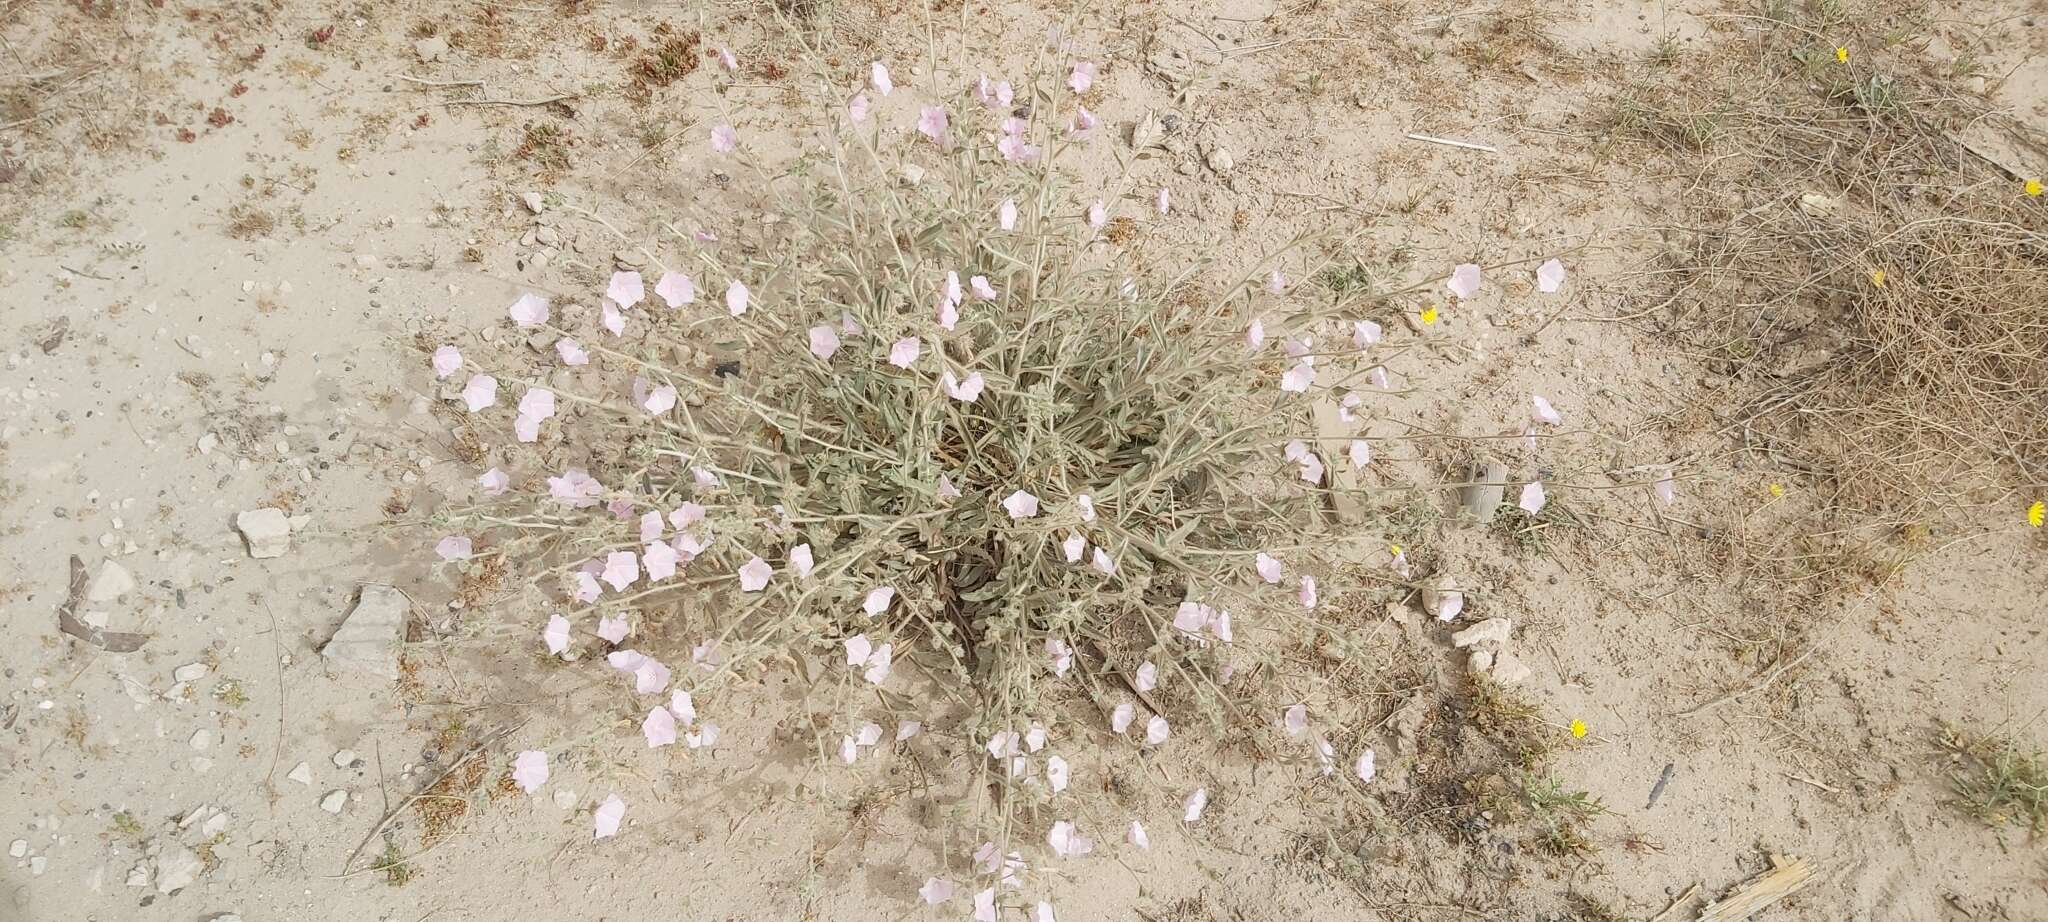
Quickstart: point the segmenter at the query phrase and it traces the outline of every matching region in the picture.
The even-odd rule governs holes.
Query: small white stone
[[[336,752],[332,757],[332,761],[335,766],[341,768],[347,768],[353,765],[358,758],[358,754],[353,749],[343,749]]]
[[[1478,644],[1505,644],[1509,638],[1512,627],[1511,619],[1495,617],[1480,621],[1452,635],[1452,640],[1455,647],[1462,648]]]
[[[136,585],[136,581],[126,568],[114,561],[108,560],[102,563],[98,573],[89,586],[87,596],[89,601],[103,603],[113,601],[133,590]]]
[[[527,209],[535,215],[541,214],[545,209],[544,197],[536,191],[528,191],[521,194],[521,200]]]
[[[321,809],[332,814],[340,814],[348,801],[349,795],[346,790],[336,789],[324,796],[320,802]]]
[[[567,810],[574,808],[578,799],[576,793],[567,789],[557,789],[552,795],[554,804],[560,809]]]
[[[229,815],[225,812],[216,812],[205,820],[201,827],[201,833],[209,839],[219,834],[225,830],[229,820]]]
[[[17,839],[11,843],[9,851],[10,856],[18,859],[26,855],[28,845],[25,839]]]
[[[307,762],[302,761],[288,773],[288,779],[309,786],[313,783],[313,775],[310,766]]]
[[[213,731],[203,728],[194,732],[189,741],[190,746],[197,750],[205,750],[210,748],[214,739]]]
[[[290,547],[290,527],[289,520],[283,511],[275,508],[266,507],[239,513],[236,517],[236,527],[245,540],[248,552],[253,559],[273,558],[282,556]]]
[[[167,895],[183,888],[195,881],[204,868],[202,860],[190,849],[177,845],[172,845],[164,849],[157,857],[155,863],[156,890]]]
[[[192,663],[177,667],[172,674],[175,682],[192,682],[204,677],[209,671],[209,667],[203,663]]]
[[[30,859],[29,864],[32,876],[39,876],[43,874],[47,867],[47,857],[39,855]]]

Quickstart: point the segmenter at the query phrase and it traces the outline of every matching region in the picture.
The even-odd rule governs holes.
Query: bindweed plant
[[[849,693],[872,686],[908,718],[897,738],[947,710],[1002,785],[1066,786],[1066,762],[1035,757],[1065,695],[1092,698],[1117,734],[1161,746],[1183,716],[1225,717],[1244,698],[1229,687],[1255,657],[1237,635],[1271,630],[1305,642],[1321,629],[1317,580],[1333,572],[1319,524],[1336,473],[1370,463],[1364,441],[1319,441],[1312,402],[1385,381],[1377,325],[1296,303],[1281,272],[1262,264],[1220,291],[1203,287],[1198,259],[1164,273],[1129,273],[1111,223],[1165,220],[1170,192],[1097,194],[1066,165],[1108,145],[1080,98],[1095,70],[1081,61],[1063,67],[1067,92],[1037,90],[1028,108],[986,76],[955,94],[894,87],[883,64],[803,152],[771,172],[730,125],[710,128],[709,148],[753,184],[767,214],[754,239],[727,242],[668,228],[688,259],[652,278],[617,272],[598,303],[604,332],[574,327],[539,295],[523,295],[508,313],[561,363],[533,374],[507,368],[469,378],[464,398],[471,413],[493,412],[501,385],[518,392],[512,467],[537,473],[518,480],[495,467],[480,478],[486,501],[448,517],[468,534],[443,541],[445,557],[469,556],[480,538],[524,567],[559,576],[558,603],[542,633],[549,652],[601,651],[652,704],[642,725],[650,745],[716,743],[716,725],[697,719],[696,700],[739,679],[786,667]],[[851,763],[882,738],[879,725],[848,726],[819,750]],[[462,367],[459,351],[443,346],[435,366],[447,378]],[[1289,733],[1306,735],[1299,707],[1286,716]],[[1316,739],[1326,773],[1336,754]],[[919,695],[900,691],[914,669]]]

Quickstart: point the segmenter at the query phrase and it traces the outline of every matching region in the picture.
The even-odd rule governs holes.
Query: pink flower
[[[808,578],[815,566],[812,547],[807,543],[797,545],[790,549],[786,558],[799,578]]]
[[[741,281],[735,280],[730,283],[725,295],[725,302],[731,316],[738,317],[746,313],[749,304],[750,294],[748,289]]]
[[[1087,219],[1089,226],[1093,229],[1099,230],[1106,224],[1106,207],[1103,201],[1099,199],[1093,202],[1087,210]]]
[[[962,494],[947,475],[941,474],[936,487],[936,496],[942,500],[958,499]]]
[[[732,126],[722,124],[712,127],[710,134],[710,143],[713,150],[718,153],[733,153],[737,148],[738,140],[736,131]]]
[[[556,341],[555,347],[559,357],[565,365],[574,366],[588,365],[590,359],[589,355],[575,340],[565,337]]]
[[[1192,634],[1200,631],[1211,622],[1212,614],[1208,606],[1190,601],[1183,601],[1177,608],[1172,624],[1176,629]]]
[[[454,561],[470,559],[473,555],[473,548],[472,539],[466,536],[452,535],[443,538],[436,544],[436,553],[443,561]]]
[[[1113,560],[1104,548],[1098,545],[1092,550],[1091,563],[1092,567],[1105,575],[1114,575],[1116,571],[1116,566]]]
[[[672,310],[694,301],[695,294],[693,281],[685,274],[674,272],[664,272],[655,286],[655,292]]]
[[[810,352],[821,361],[829,361],[840,347],[840,341],[834,330],[828,325],[818,325],[808,331]]]
[[[847,109],[850,120],[856,124],[864,121],[870,110],[870,101],[865,92],[858,92],[847,102]]]
[[[558,613],[552,614],[543,631],[543,641],[549,652],[554,655],[560,655],[568,649],[571,637],[571,624],[565,617]]]
[[[671,385],[662,385],[651,390],[642,405],[650,414],[659,415],[663,414],[674,408],[678,401],[678,393],[675,387]]]
[[[1368,377],[1374,385],[1384,390],[1392,389],[1386,368],[1382,366],[1376,366],[1369,371]]]
[[[907,740],[916,736],[921,732],[922,726],[920,721],[905,720],[900,722],[895,735],[895,740],[899,742]]]
[[[1075,498],[1075,504],[1082,522],[1093,522],[1096,518],[1096,512],[1092,497],[1088,494],[1077,494]]]
[[[607,298],[602,300],[601,305],[602,326],[616,337],[623,334],[625,322],[624,316],[616,305]]]
[[[754,556],[737,571],[742,592],[756,592],[764,589],[773,573],[772,569],[760,556]]]
[[[462,357],[458,349],[450,344],[439,347],[432,355],[432,366],[438,378],[447,378],[461,368],[463,361]]]
[[[1456,266],[1446,285],[1447,289],[1460,300],[1469,299],[1479,290],[1482,279],[1481,268],[1475,264],[1467,263]]]
[[[921,111],[917,129],[932,141],[943,147],[947,145],[947,134],[949,123],[947,112],[943,106],[924,106]]]
[[[1127,833],[1127,841],[1135,847],[1146,850],[1150,849],[1149,837],[1141,823],[1134,819],[1129,825]]]
[[[1141,664],[1136,671],[1134,682],[1136,689],[1141,692],[1148,692],[1157,686],[1157,666],[1152,662],[1148,661]]]
[[[594,812],[594,838],[599,840],[615,836],[620,827],[625,809],[625,805],[616,794],[610,794]]]
[[[649,582],[669,579],[674,575],[682,556],[669,544],[659,541],[646,543],[642,552],[642,562],[645,566]]]
[[[1039,502],[1038,497],[1019,489],[1002,501],[1002,506],[1013,520],[1018,520],[1035,516],[1038,512]]]
[[[888,360],[890,364],[899,368],[908,369],[917,359],[921,351],[921,344],[919,339],[915,337],[906,337],[895,342],[891,347]]]
[[[525,293],[508,308],[509,317],[519,326],[523,328],[536,326],[546,323],[549,316],[548,301],[532,293]]]
[[[1054,823],[1048,837],[1048,844],[1055,853],[1063,857],[1074,857],[1087,854],[1093,847],[1093,841],[1079,834],[1074,823],[1070,821],[1062,820]]]
[[[883,96],[887,96],[893,91],[894,85],[888,70],[882,62],[876,61],[871,64],[870,75],[871,82],[875,90]]]
[[[646,297],[642,276],[636,271],[623,271],[612,274],[605,295],[622,308],[632,308]]]
[[[1184,800],[1184,823],[1193,823],[1199,820],[1208,803],[1208,794],[1205,788],[1198,788]]]
[[[1099,122],[1098,118],[1084,106],[1077,106],[1077,111],[1070,132],[1077,136],[1086,136],[1098,126]]]
[[[1146,727],[1146,745],[1161,745],[1170,738],[1170,726],[1163,716],[1155,715],[1148,719]]]
[[[1453,620],[1462,612],[1465,602],[1462,592],[1451,590],[1439,591],[1439,603],[1436,615],[1438,620],[1447,622]]]
[[[1018,209],[1013,199],[1004,199],[999,208],[999,225],[1002,230],[1007,231],[1013,230],[1016,224],[1018,216]]]
[[[1318,603],[1317,583],[1312,576],[1305,575],[1300,578],[1298,590],[1298,600],[1305,609],[1314,609]]]
[[[509,489],[509,476],[500,469],[493,467],[478,477],[478,481],[485,495],[494,496],[504,495]]]
[[[1663,475],[1653,483],[1653,491],[1657,498],[1666,505],[1672,504],[1675,500],[1675,482],[1668,468]]]
[[[1553,425],[1561,425],[1561,416],[1548,400],[1537,394],[1531,394],[1532,410],[1532,417],[1535,421]]]
[[[1373,749],[1368,748],[1360,753],[1354,765],[1354,772],[1361,782],[1371,782],[1376,775],[1376,755]]]
[[[1535,274],[1539,291],[1546,293],[1554,293],[1559,290],[1565,278],[1566,273],[1564,265],[1557,259],[1553,258],[1540,265]]]
[[[729,47],[721,47],[718,52],[721,63],[728,71],[736,71],[739,66],[738,62],[734,53]]]
[[[1158,213],[1162,216],[1168,215],[1170,208],[1170,191],[1168,187],[1162,187],[1157,190],[1155,201],[1155,206]]]
[[[495,404],[498,381],[490,375],[479,374],[471,376],[462,393],[462,397],[469,411],[476,412]]]
[[[643,734],[650,749],[673,744],[677,738],[677,725],[674,716],[665,708],[657,705],[649,711],[642,724]]]
[[[1074,93],[1084,93],[1091,87],[1097,72],[1097,65],[1091,62],[1074,62],[1067,83]]]
[[[601,596],[602,588],[596,578],[595,574],[590,572],[578,572],[573,575],[577,587],[572,597],[577,601],[587,603],[593,602]]]
[[[1283,392],[1299,393],[1305,393],[1314,382],[1315,370],[1312,365],[1306,362],[1301,362],[1281,375],[1280,388]]]
[[[1045,646],[1046,651],[1052,660],[1052,666],[1057,676],[1063,676],[1072,667],[1073,655],[1070,645],[1065,641],[1059,638],[1054,637],[1046,639]]]
[[[964,381],[956,382],[952,373],[949,369],[942,373],[942,384],[947,394],[955,400],[968,403],[974,403],[982,392],[985,384],[984,376],[979,372],[971,372]]]
[[[1087,546],[1087,539],[1079,533],[1074,533],[1062,541],[1062,550],[1067,563],[1078,563],[1084,554]]]
[[[613,644],[617,644],[623,641],[630,633],[630,624],[624,616],[601,617],[596,633],[603,639]]]
[[[893,587],[883,586],[871,590],[867,593],[863,603],[863,610],[866,615],[871,617],[885,613],[892,603],[897,591]]]
[[[875,649],[866,660],[863,675],[864,679],[875,685],[882,685],[890,673],[893,645],[889,643],[884,643]],[[875,737],[879,738],[879,727],[873,731]],[[865,736],[867,729],[863,727]]]
[[[1381,341],[1383,337],[1382,327],[1378,323],[1368,320],[1353,321],[1353,345],[1361,350]]]
[[[546,783],[550,775],[546,752],[537,750],[521,751],[515,758],[512,773],[513,780],[528,794],[535,792]]]
[[[1539,513],[1546,503],[1547,499],[1545,491],[1540,482],[1531,482],[1524,485],[1520,494],[1517,505],[1523,511],[1533,516]]]
[[[686,723],[695,723],[697,716],[692,697],[686,690],[678,688],[672,692],[669,708],[679,721]]]
[[[1281,294],[1286,290],[1289,284],[1289,280],[1283,273],[1276,269],[1270,274],[1267,285],[1267,290],[1273,294]]]
[[[1259,552],[1255,557],[1255,570],[1264,581],[1270,584],[1278,583],[1283,576],[1283,565],[1279,560],[1263,552]]]
[[[977,275],[970,278],[970,288],[978,299],[985,301],[993,301],[999,296],[986,276]]]
[[[1283,729],[1291,736],[1299,736],[1306,730],[1306,706],[1301,704],[1295,704],[1285,710],[1282,722]]]
[[[1113,709],[1110,720],[1112,731],[1117,734],[1122,734],[1126,732],[1135,715],[1135,710],[1129,702],[1124,702],[1119,704]]]
[[[931,876],[918,891],[918,895],[926,905],[937,905],[951,900],[955,894],[955,886],[951,881]]]
[[[668,520],[672,526],[678,529],[685,529],[691,525],[705,520],[707,510],[703,505],[690,501],[685,501],[668,515]]]
[[[941,329],[949,332],[955,329],[959,318],[958,305],[957,301],[942,298],[937,306],[937,322]]]
[[[535,387],[529,389],[522,395],[517,411],[519,415],[532,417],[537,420],[545,420],[555,415],[557,406],[555,394],[549,390]]]
[[[974,922],[999,922],[995,902],[996,891],[994,887],[990,887],[976,893],[974,897]]]
[[[1350,462],[1355,469],[1362,469],[1370,463],[1371,457],[1370,444],[1364,439],[1355,439],[1350,442],[1348,452]]]
[[[1348,394],[1340,401],[1337,413],[1340,421],[1347,423],[1353,423],[1357,422],[1356,408],[1362,405],[1363,399],[1360,394],[1353,392]]]
[[[983,105],[991,109],[1007,108],[1011,103],[1015,92],[1009,82],[993,82],[986,74],[978,76],[974,89],[975,96]]]
[[[640,574],[636,555],[629,551],[616,551],[608,554],[600,579],[611,585],[615,591],[621,591],[638,579]]]
[[[1262,347],[1266,337],[1262,321],[1258,318],[1254,318],[1247,328],[1245,335],[1245,341],[1249,349],[1256,350]]]

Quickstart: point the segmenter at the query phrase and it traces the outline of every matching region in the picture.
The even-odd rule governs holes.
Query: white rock
[[[376,584],[362,584],[357,602],[335,634],[321,650],[322,655],[333,662],[354,667],[385,678],[396,679],[405,617],[411,605],[406,596],[395,588]]]
[[[242,918],[237,913],[231,912],[226,912],[209,916],[204,919],[204,922],[242,922]]]
[[[195,881],[204,868],[203,862],[195,852],[181,845],[170,845],[158,854],[155,863],[156,888],[160,893],[169,894],[184,888]]]
[[[415,41],[414,47],[415,53],[422,62],[437,62],[443,60],[449,49],[449,44],[446,39],[436,36],[433,36]]]
[[[32,876],[39,876],[43,874],[47,868],[47,856],[38,855],[30,859],[29,864]]]
[[[1511,619],[1495,617],[1480,621],[1463,630],[1456,632],[1452,635],[1452,641],[1455,647],[1462,648],[1478,644],[1487,644],[1498,645],[1505,644],[1509,637],[1512,626]]]
[[[557,789],[552,796],[555,804],[559,809],[566,810],[572,809],[576,804],[578,800],[576,793],[566,789]]]
[[[266,507],[239,513],[236,517],[236,527],[244,539],[250,556],[259,559],[280,557],[290,548],[290,521],[282,510]]]
[[[1476,649],[1469,654],[1467,665],[1470,672],[1483,674],[1492,669],[1495,661],[1494,653],[1488,649]]]
[[[201,435],[196,442],[197,450],[203,455],[208,455],[219,445],[219,439],[214,433],[208,432]]]
[[[346,790],[337,789],[329,792],[320,800],[320,808],[331,814],[340,814],[348,801],[349,795]]]
[[[26,854],[28,845],[25,839],[17,839],[10,844],[9,855],[14,858],[23,858]]]
[[[541,214],[545,209],[545,202],[543,196],[536,191],[528,191],[521,194],[521,201],[529,211],[536,215]]]
[[[307,762],[302,761],[287,774],[290,780],[309,786],[313,783],[312,770]]]
[[[225,830],[230,818],[226,811],[216,812],[205,821],[201,827],[202,834],[209,839],[219,834]]]
[[[212,760],[204,757],[194,757],[190,762],[190,767],[193,772],[199,774],[204,774],[210,771],[213,764]]]
[[[89,585],[87,595],[89,601],[100,603],[113,601],[133,590],[136,585],[134,578],[124,566],[112,560],[107,560],[102,563],[98,573]]]
[[[189,741],[191,747],[197,750],[205,750],[210,748],[213,742],[213,734],[211,730],[203,728],[194,732]]]
[[[180,682],[192,682],[204,677],[209,671],[209,667],[203,663],[192,663],[177,667],[173,673],[174,680]]]
[[[1502,651],[1496,656],[1491,675],[1495,681],[1504,684],[1517,684],[1529,678],[1532,670],[1511,652]]]
[[[332,757],[332,761],[338,768],[350,768],[358,758],[358,754],[353,749],[340,749]]]

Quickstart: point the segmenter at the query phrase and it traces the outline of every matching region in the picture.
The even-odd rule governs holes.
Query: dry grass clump
[[[1942,730],[1942,745],[1950,752],[1953,765],[1950,771],[1951,786],[1958,798],[1958,805],[1972,816],[1994,827],[2013,825],[2023,827],[2036,835],[2048,830],[2048,760],[2039,752],[2025,748],[2015,740],[1946,726]]]
[[[1697,220],[1658,230],[1674,243],[1660,266],[1646,273],[1649,310],[1713,358],[1716,370],[1752,384],[1751,399],[1726,430],[1775,463],[1811,476],[1833,504],[1898,528],[1921,527],[1948,511],[2010,503],[2013,485],[2048,483],[2048,312],[2048,200],[2026,195],[2020,179],[1992,166],[1958,138],[1966,123],[1984,117],[1935,78],[1922,78],[1858,51],[1845,62],[1804,28],[1786,27],[1762,35],[1733,71],[1666,77],[1623,94],[1607,122],[1619,134],[1682,152],[1707,151],[1715,156],[1673,158]]]

